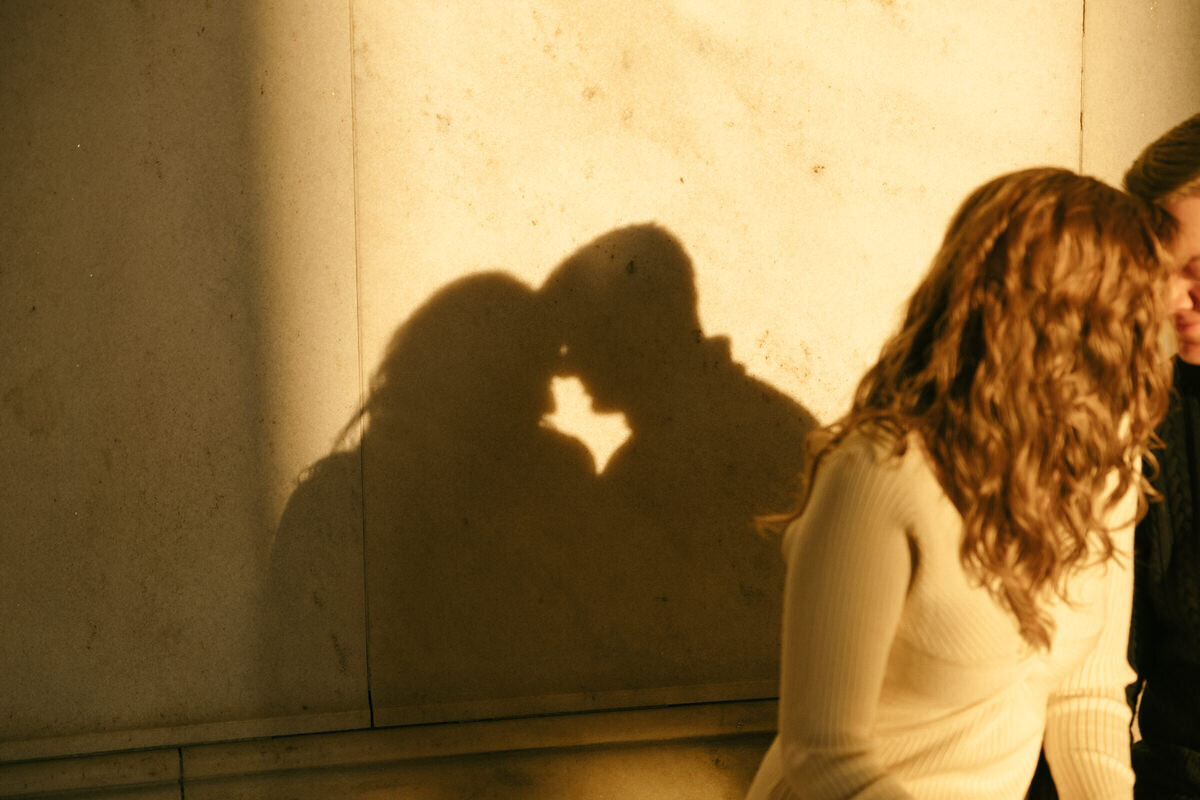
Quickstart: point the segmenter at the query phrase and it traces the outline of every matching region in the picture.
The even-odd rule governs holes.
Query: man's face
[[[1165,209],[1178,221],[1179,229],[1170,247],[1180,271],[1172,283],[1169,309],[1172,314],[1179,356],[1185,362],[1200,365],[1200,194],[1165,203]]]
[[[560,369],[561,373],[577,376],[586,388],[591,399],[593,412],[601,413],[623,411],[630,381],[628,370],[630,359],[622,357],[622,350],[615,336],[610,338],[601,333],[603,326],[586,326],[574,332],[563,349]]]

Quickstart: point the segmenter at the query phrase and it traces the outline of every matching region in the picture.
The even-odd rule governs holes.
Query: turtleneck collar
[[[1188,396],[1200,396],[1200,365],[1189,364],[1176,356],[1175,365],[1175,384],[1178,391],[1182,394]]]

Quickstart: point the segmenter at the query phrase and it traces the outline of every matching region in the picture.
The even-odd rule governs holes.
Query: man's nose
[[[1173,314],[1200,307],[1200,287],[1195,280],[1189,280],[1185,275],[1177,275],[1171,279],[1168,289],[1168,298],[1167,309],[1168,313]]]

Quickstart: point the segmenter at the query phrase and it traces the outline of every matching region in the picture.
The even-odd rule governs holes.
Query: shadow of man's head
[[[651,223],[616,229],[581,247],[556,268],[540,290],[564,346],[563,372],[579,376],[589,390],[597,410],[636,412],[646,403],[663,401],[656,387],[670,386],[681,370],[692,368],[702,339],[696,305],[697,300],[692,263],[679,241],[665,230]]]

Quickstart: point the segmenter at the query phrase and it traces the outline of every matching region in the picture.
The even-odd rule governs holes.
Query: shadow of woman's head
[[[466,276],[439,290],[397,329],[371,382],[370,393],[358,417],[370,430],[423,430],[480,444],[509,432],[529,431],[553,406],[549,383],[558,357],[559,342],[551,335],[539,298],[529,287],[507,274],[491,272]],[[487,430],[485,440],[463,438]]]

